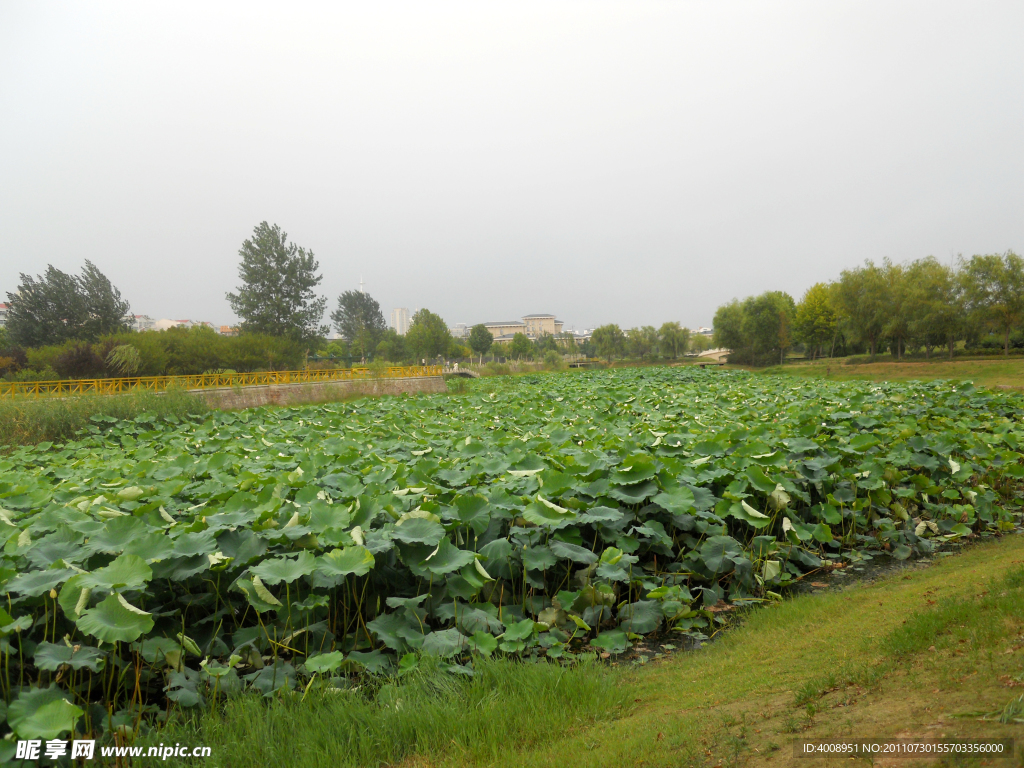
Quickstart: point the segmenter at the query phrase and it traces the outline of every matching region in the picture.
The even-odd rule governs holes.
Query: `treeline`
[[[321,324],[328,301],[314,291],[323,278],[313,253],[292,243],[279,226],[261,222],[240,248],[239,287],[225,296],[240,320],[238,337],[220,335],[207,326],[138,333],[131,331],[130,303],[89,260],[80,275],[68,274],[49,265],[43,275],[21,274],[17,290],[7,293],[7,328],[0,330],[0,376],[8,380],[32,380],[194,374],[212,372],[298,369],[310,363],[321,366],[344,366],[374,361],[411,362],[442,357],[469,358],[471,349],[454,341],[444,320],[428,310],[419,311],[406,338],[387,328],[378,303],[364,292],[346,291],[340,295],[330,319],[341,340],[327,342],[330,326]]]
[[[104,336],[95,341],[70,340],[62,344],[28,348],[8,344],[0,349],[0,374],[10,381],[20,381],[198,374],[223,371],[292,370],[304,366],[305,346],[285,338],[248,334],[236,337],[222,336],[209,327],[199,326],[191,328],[177,327],[157,332],[123,332]]]
[[[699,334],[691,334],[690,330],[676,321],[663,323],[658,329],[653,326],[634,327],[624,331],[616,324],[607,324],[594,329],[587,353],[610,360],[626,358],[644,361],[657,358],[674,359],[686,354],[691,350],[699,352],[708,348],[708,338]]]
[[[1004,254],[978,255],[946,265],[931,257],[900,264],[885,260],[879,265],[867,260],[863,266],[843,271],[835,282],[812,285],[798,304],[786,292],[770,291],[720,306],[714,317],[714,339],[716,346],[731,349],[730,362],[759,365],[783,362],[787,353],[801,346],[810,358],[864,353],[874,356],[888,351],[896,360],[913,353],[928,357],[941,349],[950,359],[960,350],[973,351],[1024,348],[1024,259],[1011,251]]]

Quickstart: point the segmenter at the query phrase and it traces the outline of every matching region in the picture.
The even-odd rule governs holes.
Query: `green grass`
[[[979,386],[1024,389],[1024,357],[994,358],[981,359],[971,358],[942,359],[937,357],[932,360],[896,361],[880,356],[873,362],[865,358],[840,358],[801,362],[757,370],[762,373],[781,374],[806,378],[819,378],[838,381],[847,380],[878,381],[932,380],[936,379],[969,380]]]
[[[89,395],[62,397],[14,397],[0,399],[0,450],[26,445],[33,445],[43,442],[65,442],[93,423],[93,417],[111,417],[119,420],[135,418],[144,413],[150,413],[158,417],[173,416],[179,418],[194,414],[205,414],[211,409],[200,399],[180,390],[169,390],[163,393],[141,392],[118,395]]]
[[[477,660],[473,677],[450,673],[435,664],[371,689],[366,686],[346,692],[316,686],[267,701],[250,694],[229,700],[222,710],[177,720],[162,731],[149,734],[145,746],[176,743],[213,746],[212,765],[243,767],[283,766],[309,768],[320,766],[375,766],[392,764],[414,754],[485,762],[515,745],[521,748],[537,746],[620,714],[629,700],[629,691],[619,686],[619,676],[605,666],[589,661],[565,667],[547,663]],[[167,765],[187,764],[170,761]]]

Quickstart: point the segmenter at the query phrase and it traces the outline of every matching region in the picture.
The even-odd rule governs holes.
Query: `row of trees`
[[[597,328],[593,331],[591,342],[593,353],[609,360],[626,357],[643,361],[661,357],[667,359],[676,359],[691,350],[699,352],[705,350],[708,345],[707,338],[699,334],[691,334],[691,330],[672,320],[663,324],[658,328],[651,326],[644,326],[623,331],[617,324],[608,324]]]
[[[863,350],[873,356],[886,349],[899,360],[908,352],[923,351],[929,358],[933,350],[944,348],[950,358],[961,341],[969,348],[984,343],[984,334],[997,334],[1005,355],[1009,353],[1011,338],[1024,322],[1024,258],[1012,252],[1004,254],[978,255],[946,265],[931,257],[900,264],[885,260],[879,265],[867,260],[863,266],[843,271],[835,282],[814,284],[797,304],[788,293],[772,291],[719,306],[714,321],[716,345],[733,350],[731,361],[760,364],[783,360],[790,348],[801,344],[811,358]]]
[[[92,262],[87,260],[80,275],[67,274],[49,264],[44,274],[34,277],[21,273],[21,281],[16,292],[7,294],[8,309],[6,327],[8,338],[14,345],[25,348],[62,344],[71,340],[94,341],[105,335],[127,330],[126,318],[131,306]]]

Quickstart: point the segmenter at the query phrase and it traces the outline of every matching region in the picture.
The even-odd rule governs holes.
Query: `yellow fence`
[[[377,379],[382,378],[405,378],[442,375],[442,366],[398,366],[375,370],[368,368],[334,369],[309,369],[298,371],[274,371],[247,373],[231,373],[144,377],[0,383],[0,396],[28,395],[33,396],[94,394],[113,394],[140,391],[163,391],[169,388],[188,390],[208,389],[226,387]]]

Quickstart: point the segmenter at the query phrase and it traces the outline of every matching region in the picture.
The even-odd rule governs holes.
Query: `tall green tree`
[[[884,302],[885,306],[885,320],[883,326],[883,335],[889,339],[891,354],[902,360],[907,341],[911,335],[912,315],[912,303],[908,268],[901,264],[894,264],[888,259],[884,259],[881,271],[885,284]]]
[[[84,267],[77,280],[85,303],[87,316],[83,326],[83,338],[94,340],[104,335],[123,332],[130,327],[126,318],[130,310],[129,302],[123,299],[119,290],[111,284],[110,280],[89,260],[85,260]]]
[[[743,327],[745,313],[742,305],[737,298],[717,308],[713,322],[713,340],[716,347],[736,351],[740,350],[746,346]]]
[[[394,329],[388,328],[385,331],[377,345],[374,353],[376,358],[393,362],[399,362],[406,359],[408,355],[406,347],[405,338],[397,333]]]
[[[838,317],[833,306],[831,288],[823,283],[817,283],[809,288],[797,306],[793,326],[794,336],[810,350],[812,359],[820,355],[822,348],[833,343],[838,327]]]
[[[125,318],[130,310],[130,304],[121,298],[121,294],[92,262],[86,260],[81,276],[70,275],[48,264],[45,274],[35,277],[21,273],[21,281],[16,291],[7,294],[8,304],[7,330],[12,342],[26,348],[60,344],[72,340],[94,341],[102,335],[122,332],[129,328]]]
[[[351,344],[353,349],[357,350],[364,361],[368,353],[373,351],[384,336],[387,326],[378,302],[368,294],[358,291],[349,290],[342,293],[338,298],[337,308],[330,316],[336,331]]]
[[[448,350],[451,340],[450,330],[442,318],[426,309],[420,309],[414,316],[405,339],[407,347],[417,358],[428,360],[443,355]]]
[[[638,358],[642,361],[653,354],[658,342],[658,331],[652,326],[645,326],[638,328],[631,328],[626,333],[626,344],[630,355],[634,357]]]
[[[493,336],[484,324],[478,324],[473,326],[470,330],[468,339],[470,348],[479,356],[480,362],[482,365],[482,356],[488,352],[491,348],[493,343]]]
[[[607,324],[594,329],[591,340],[598,354],[610,362],[614,359],[621,356],[624,350],[624,335],[618,324]]]
[[[1024,258],[1010,251],[1003,255],[976,255],[962,265],[963,278],[968,309],[983,323],[997,330],[1004,336],[1004,355],[1008,355],[1010,331],[1024,320]]]
[[[952,359],[956,340],[962,336],[965,324],[965,315],[963,281],[955,270],[938,262],[933,256],[915,261],[907,270],[912,336],[925,348],[926,356],[930,357],[932,346],[947,346],[948,358]]]
[[[314,290],[320,283],[319,265],[312,252],[288,242],[287,234],[276,224],[272,226],[265,221],[254,227],[253,236],[245,241],[239,251],[240,256],[239,275],[242,284],[232,293],[225,294],[232,309],[242,320],[241,328],[244,333],[256,333],[285,337],[304,343],[315,343],[329,332],[328,326],[320,324],[326,308],[327,297],[318,297]]]
[[[878,342],[883,336],[887,320],[887,304],[888,286],[884,274],[872,261],[866,261],[864,267],[843,271],[837,284],[835,295],[835,305],[846,331],[853,338],[867,345],[873,357],[876,353]]]
[[[534,345],[525,334],[519,332],[514,335],[509,346],[509,355],[519,360],[533,358]]]
[[[690,329],[683,327],[676,321],[664,322],[658,332],[658,342],[661,353],[667,356],[671,355],[672,359],[678,358],[680,352],[685,353],[688,347],[690,335]]]
[[[767,291],[756,297],[750,297],[743,302],[743,311],[742,332],[745,349],[749,351],[752,357],[751,361],[759,363],[770,356],[778,356],[780,364],[784,361],[785,355],[792,342],[792,325],[796,312],[795,303],[788,293],[776,291]]]

